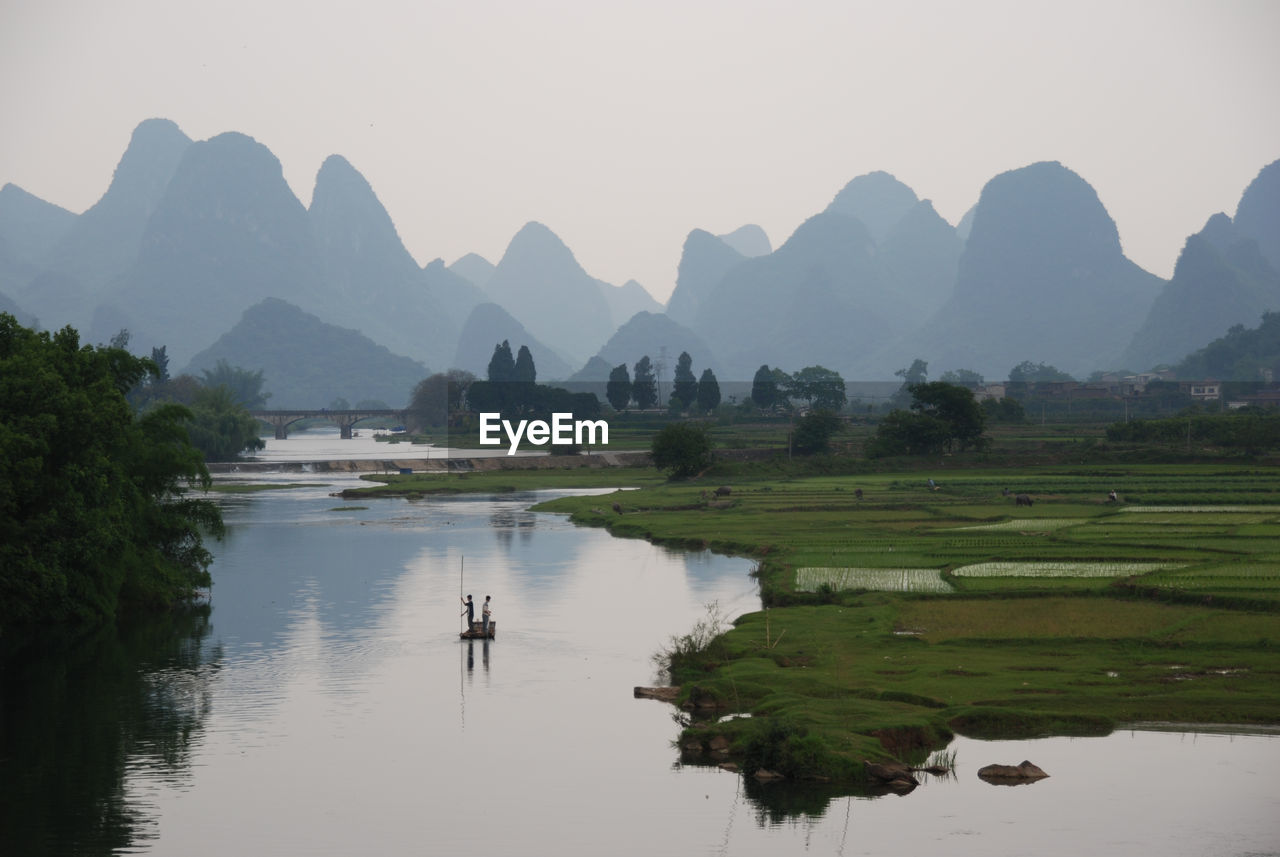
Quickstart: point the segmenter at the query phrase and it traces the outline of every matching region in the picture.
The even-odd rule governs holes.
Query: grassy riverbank
[[[695,716],[680,741],[689,758],[738,760],[749,772],[762,767],[796,778],[859,779],[862,759],[890,755],[914,760],[945,743],[953,731],[984,737],[1106,733],[1117,723],[1139,721],[1280,723],[1280,477],[1275,468],[1237,464],[1059,465],[937,471],[932,491],[925,471],[803,476],[782,467],[740,467],[724,497],[707,492],[724,482],[661,484],[611,497],[567,497],[539,506],[624,536],[755,556],[767,611],[741,616],[723,636],[699,632],[672,643],[673,676]],[[1018,492],[1033,497],[1032,507],[1014,505]],[[753,717],[719,721],[729,710]]]

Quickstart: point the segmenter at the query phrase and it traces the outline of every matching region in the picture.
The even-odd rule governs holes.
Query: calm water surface
[[[757,608],[759,599],[746,560],[673,552],[527,511],[535,496],[346,502],[329,495],[350,483],[327,476],[304,487],[224,499],[230,534],[218,547],[208,624],[58,657],[37,672],[6,677],[4,791],[2,853],[209,855],[239,854],[712,855],[847,854],[901,855],[1252,854],[1280,853],[1280,740],[1258,735],[1124,731],[1107,738],[1004,742],[957,741],[955,777],[929,780],[906,797],[857,798],[756,786],[719,770],[679,766],[671,744],[678,731],[670,706],[632,698],[632,687],[656,682],[650,656],[670,635],[686,632],[714,600],[730,616]],[[496,641],[459,642],[459,589],[495,603]],[[1027,758],[1049,771],[1051,778],[1030,786],[994,787],[975,778],[977,767]]]

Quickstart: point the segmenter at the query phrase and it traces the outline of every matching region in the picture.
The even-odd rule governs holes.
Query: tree
[[[937,453],[950,450],[958,445],[961,450],[971,447],[984,448],[986,441],[982,434],[985,423],[984,414],[968,388],[940,382],[909,385],[908,390],[913,399],[911,410],[895,409],[881,421],[866,451],[873,457],[893,455]]]
[[[972,388],[980,386],[984,383],[984,378],[981,374],[969,369],[959,369],[946,372],[938,380],[948,383]]]
[[[191,410],[191,419],[187,426],[191,443],[203,453],[206,461],[233,461],[242,451],[262,449],[265,445],[259,436],[259,424],[246,409],[235,401],[227,387],[220,386],[212,388],[203,388],[197,395]]]
[[[847,401],[844,382],[839,373],[821,366],[809,366],[792,375],[786,389],[787,398],[798,398],[806,400],[811,409],[824,409],[837,411],[844,407]]]
[[[683,412],[688,410],[697,398],[699,390],[698,381],[691,368],[691,358],[687,351],[680,353],[675,370],[673,389],[670,398],[670,404],[675,410]]]
[[[949,428],[945,422],[935,416],[896,408],[880,421],[876,433],[867,444],[867,456],[872,457],[925,454],[941,451],[948,437]]]
[[[889,404],[894,408],[907,408],[911,400],[909,389],[910,385],[924,383],[927,379],[927,371],[928,363],[916,357],[909,367],[895,371],[895,376],[903,378],[903,385],[889,398]]]
[[[443,373],[435,373],[420,381],[414,387],[407,410],[410,427],[417,432],[431,426],[441,426],[447,423],[450,410],[448,399],[448,377]]]
[[[985,399],[980,404],[985,417],[992,422],[1011,423],[1025,423],[1025,411],[1021,402],[1011,397],[1004,397],[999,399]]]
[[[705,413],[713,411],[719,406],[721,399],[721,394],[718,382],[714,374],[710,368],[705,368],[697,383],[697,401],[699,410]]]
[[[773,407],[778,399],[778,386],[773,372],[766,363],[756,371],[753,381],[750,397],[757,407],[763,410],[767,410]]]
[[[610,373],[606,388],[606,397],[612,407],[618,411],[624,410],[630,401],[632,393],[632,385],[627,366],[623,363],[613,368]]]
[[[976,401],[972,391],[968,388],[939,381],[913,385],[909,388],[914,400],[911,408],[918,413],[936,417],[948,425],[948,436],[945,446],[949,450],[956,446],[962,451],[972,446],[980,448],[984,445],[982,435],[985,425],[985,414]]]
[[[346,411],[351,409],[350,403],[345,397],[337,396],[328,404],[328,409],[334,411]]]
[[[221,519],[216,504],[185,496],[184,486],[208,486],[211,480],[200,454],[189,442],[184,425],[192,413],[182,406],[167,403],[136,416],[124,397],[154,365],[119,348],[81,346],[75,329],[37,333],[19,325],[13,316],[0,313],[0,627],[87,623],[111,619],[123,607],[142,608],[164,605],[192,597],[197,589],[208,585],[211,556],[203,545],[202,532],[221,533]]]
[[[263,378],[263,370],[254,372],[240,367],[231,367],[225,359],[219,359],[213,370],[203,370],[201,381],[205,387],[225,386],[230,390],[234,400],[248,410],[262,409],[272,394],[262,392]]]
[[[671,480],[687,479],[709,466],[712,460],[710,436],[706,427],[700,423],[686,422],[675,422],[667,425],[652,438],[651,451],[654,464],[659,470],[669,470]]]
[[[505,340],[495,346],[493,354],[487,368],[487,380],[492,383],[503,383],[515,380],[515,363],[508,340]]]
[[[532,384],[536,383],[536,369],[534,361],[528,346],[521,344],[513,367],[512,380],[519,383]]]
[[[167,346],[161,346],[152,348],[151,359],[156,368],[153,374],[156,383],[162,384],[168,382],[170,378],[168,369],[169,361],[167,354]]]
[[[632,397],[640,410],[646,410],[652,408],[656,404],[658,396],[654,371],[649,357],[645,355],[635,364],[632,385]]]
[[[827,452],[830,439],[840,427],[840,419],[834,412],[824,409],[819,409],[806,414],[797,421],[792,441],[795,451],[804,454],[814,454]]]
[[[533,401],[535,397],[536,377],[536,370],[531,353],[526,345],[521,345],[518,352],[513,368],[511,390],[508,399],[509,404],[518,410],[526,410],[533,406]]]
[[[1071,375],[1043,362],[1037,363],[1027,360],[1010,369],[1008,380],[1013,383],[1027,383],[1073,381],[1074,379]]]

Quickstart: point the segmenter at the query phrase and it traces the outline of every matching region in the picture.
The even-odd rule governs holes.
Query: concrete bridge
[[[287,428],[294,423],[306,419],[327,419],[339,425],[341,438],[349,440],[352,436],[352,427],[361,420],[378,417],[390,417],[401,423],[405,421],[406,410],[376,409],[333,410],[328,408],[307,410],[260,410],[250,411],[251,416],[273,426],[275,430],[275,439],[280,440],[287,439]]]

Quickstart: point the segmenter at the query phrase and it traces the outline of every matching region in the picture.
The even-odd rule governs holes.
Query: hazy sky
[[[1233,214],[1241,192],[1263,166],[1280,157],[1280,2],[1269,0],[1006,2],[855,2],[851,0],[562,0],[558,1],[312,0],[0,0],[0,179],[79,213],[100,198],[136,124],[149,117],[172,118],[193,140],[239,130],[271,148],[304,205],[324,157],[341,153],[368,179],[419,263],[476,252],[496,263],[517,230],[530,219],[544,223],[565,241],[590,274],[615,283],[637,278],[661,301],[673,287],[682,243],[692,228],[724,233],[746,223],[760,224],[776,247],[853,177],[878,169],[891,172],[955,224],[995,174],[1041,160],[1059,160],[1090,182],[1117,223],[1127,255],[1152,272],[1168,277],[1184,240],[1219,209]]]

